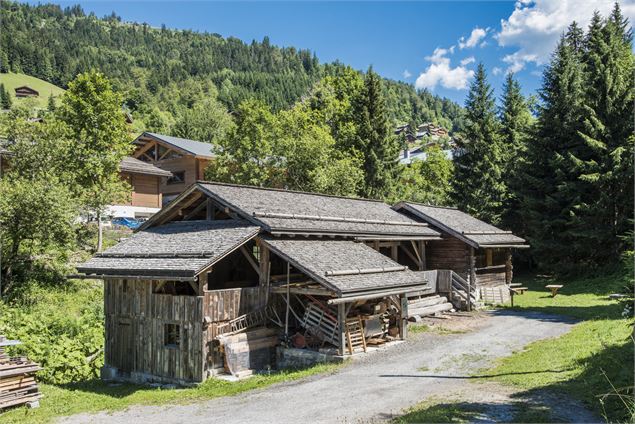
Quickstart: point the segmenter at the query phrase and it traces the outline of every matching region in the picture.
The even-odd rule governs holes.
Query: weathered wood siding
[[[104,281],[106,342],[105,347],[105,363],[124,372],[136,372],[185,382],[200,381],[204,380],[203,323],[203,296],[176,296],[152,293],[152,281],[142,281],[113,279]],[[165,324],[178,324],[180,331],[180,342],[178,346],[165,346]]]
[[[469,249],[466,244],[459,240],[446,234],[442,234],[442,240],[438,240],[428,241],[426,245],[426,255],[427,269],[437,269],[452,270],[464,278],[468,278],[469,256]]]

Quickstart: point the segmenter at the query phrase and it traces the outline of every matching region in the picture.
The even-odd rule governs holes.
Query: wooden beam
[[[241,245],[239,249],[245,257],[249,263],[258,275],[260,279],[261,274],[261,270],[259,264],[257,264],[252,254],[248,251],[247,250],[244,245]]]
[[[396,262],[398,262],[398,245],[397,243],[393,243],[391,246],[391,259]]]
[[[400,313],[399,332],[401,340],[405,340],[407,337],[408,310],[408,299],[406,294],[399,294],[400,304]]]
[[[195,192],[190,200],[184,200],[184,203],[180,207],[175,209],[172,213],[168,214],[162,219],[156,225],[162,225],[179,215],[182,214],[182,210],[185,209],[201,198],[202,194],[201,192]]]
[[[195,216],[200,212],[201,212],[204,207],[206,207],[206,203],[205,202],[201,202],[198,206],[196,206],[194,210],[187,214],[183,219],[185,221],[189,220]]]
[[[149,141],[151,142],[148,142],[143,146],[139,149],[133,153],[133,157],[138,158],[142,155],[144,154],[153,147],[154,147],[158,144],[154,141]]]
[[[422,240],[419,243],[420,254],[422,261],[421,266],[421,270],[426,270],[427,268],[426,248],[426,241]]]
[[[400,244],[399,246],[402,250],[414,263],[418,264],[420,263],[419,259],[415,257],[412,253],[407,247]]]

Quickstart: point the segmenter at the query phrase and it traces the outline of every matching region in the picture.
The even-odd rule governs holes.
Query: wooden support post
[[[398,262],[398,243],[400,242],[393,242],[390,247],[391,247],[391,259],[396,262]]]
[[[285,336],[288,336],[289,320],[290,298],[290,264],[291,263],[287,262],[287,273],[286,302],[285,323]]]
[[[471,292],[473,287],[476,288],[476,260],[474,248],[470,246],[469,267],[469,273],[470,273],[468,281],[467,305],[467,310],[470,311],[472,307],[471,302]]]
[[[513,275],[512,255],[511,248],[507,248],[506,251],[505,273],[505,281],[508,286],[512,283]]]
[[[270,252],[268,248],[263,243],[259,243],[259,265],[260,269],[259,278],[259,283],[264,292],[265,299],[263,304],[267,305],[269,296],[270,284]]]
[[[346,350],[346,303],[341,303],[337,305],[338,309],[338,319],[339,335],[340,347],[338,353],[343,356]]]
[[[426,255],[426,241],[422,240],[420,241],[419,242],[419,254],[421,258],[421,266],[420,270],[426,270],[427,268]]]
[[[208,198],[206,202],[206,220],[210,221],[215,219],[215,207],[212,199]]]
[[[408,299],[406,294],[399,294],[400,302],[400,319],[399,328],[400,336],[401,340],[405,340],[407,337],[408,310]]]

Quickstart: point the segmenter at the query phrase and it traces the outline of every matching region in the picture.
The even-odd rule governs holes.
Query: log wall
[[[177,296],[152,293],[153,281],[112,279],[104,281],[105,317],[105,364],[125,373],[138,373],[183,382],[198,382],[204,380],[203,307],[203,296]],[[165,324],[175,324],[179,326],[179,345],[165,345]]]
[[[428,241],[426,245],[426,261],[427,269],[439,269],[452,270],[467,280],[468,275],[469,257],[469,250],[467,245],[461,241],[453,237],[446,234],[442,234],[442,240],[438,240]]]

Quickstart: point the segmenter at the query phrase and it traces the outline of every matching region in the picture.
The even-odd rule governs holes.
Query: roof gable
[[[495,246],[526,247],[525,240],[517,236],[513,235],[511,231],[505,231],[472,216],[455,208],[424,205],[411,202],[401,202],[392,207],[397,211],[407,212],[429,224],[458,238],[470,245],[477,248],[482,247]]]
[[[143,138],[149,138],[161,144],[167,145],[169,147],[177,150],[185,154],[192,155],[198,157],[210,159],[215,157],[214,148],[213,144],[198,141],[149,132],[144,132],[134,141],[136,142]]]
[[[257,235],[260,228],[238,220],[224,220],[222,221],[188,221],[174,222],[137,232],[134,235],[77,267],[78,271],[97,276],[125,276],[179,278],[192,278],[236,249]]]

